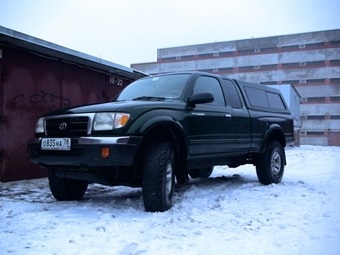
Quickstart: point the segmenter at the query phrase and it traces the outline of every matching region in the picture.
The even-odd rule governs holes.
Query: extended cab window
[[[208,104],[215,105],[225,106],[225,102],[224,98],[220,84],[218,80],[214,78],[205,76],[203,76],[198,78],[194,86],[193,93],[193,94],[204,93],[209,93],[213,94],[214,98],[214,101]]]
[[[228,80],[223,80],[223,83],[224,87],[226,90],[232,108],[242,108],[242,104],[239,93],[238,92],[235,84],[232,82]]]

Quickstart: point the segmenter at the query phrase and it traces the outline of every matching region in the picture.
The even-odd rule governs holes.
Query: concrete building
[[[302,124],[300,142],[301,144],[324,145],[333,145],[340,146],[340,29],[258,38],[193,45],[159,49],[157,51],[157,62],[132,64],[132,68],[151,74],[163,73],[188,70],[197,70],[209,72],[265,85],[271,85],[292,84],[301,96],[301,103],[300,108]]]

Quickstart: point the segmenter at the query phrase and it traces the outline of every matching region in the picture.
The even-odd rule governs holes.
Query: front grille
[[[87,129],[88,125],[89,117],[85,116],[80,116],[82,117],[77,116],[79,117],[67,117],[48,119],[46,121],[46,127],[47,135],[51,137],[74,137],[85,136],[87,133]]]

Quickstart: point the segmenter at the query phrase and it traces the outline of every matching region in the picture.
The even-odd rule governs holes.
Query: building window
[[[300,66],[300,63],[284,63],[283,62],[282,67],[295,67]]]
[[[324,135],[324,132],[320,131],[308,131],[307,130],[306,135],[316,136],[320,136]]]
[[[285,84],[293,84],[300,83],[300,80],[283,80],[282,83]]]
[[[325,101],[325,97],[307,97],[307,102],[324,102]]]
[[[229,56],[233,54],[233,51],[230,51],[226,52],[219,52],[219,56]]]
[[[314,43],[308,44],[305,46],[309,48],[316,47],[323,47],[325,43],[323,42],[319,42],[321,43]]]
[[[268,81],[264,82],[260,82],[261,85],[275,85],[278,83],[275,81]]]
[[[294,50],[299,49],[299,45],[290,45],[288,46],[282,46],[282,49],[287,50]]]
[[[268,68],[273,69],[277,68],[277,65],[275,64],[270,64],[268,65],[261,65],[261,68],[265,69],[263,68],[270,69]]]
[[[201,58],[208,58],[212,56],[212,54],[210,53],[206,53],[202,54],[199,54],[198,57]]]
[[[340,40],[336,40],[338,41],[330,41],[331,46],[332,45],[336,45],[339,46],[340,44]]]
[[[330,79],[331,83],[340,83],[340,78],[332,78]]]
[[[184,56],[181,56],[180,59],[185,60],[186,59],[190,59],[194,58],[194,55],[188,55]],[[176,58],[177,60],[177,57]]]
[[[175,60],[178,58],[176,57],[165,57],[161,59],[165,61],[170,61]]]
[[[239,67],[239,70],[253,70],[254,68],[254,66],[243,66]]]
[[[244,50],[238,50],[238,53],[241,54],[247,54],[254,53],[254,49],[246,49]]]
[[[325,61],[309,61],[311,62],[306,62],[306,65],[311,66],[320,65],[324,65],[325,63]]]
[[[325,79],[309,79],[305,81],[308,83],[324,83],[325,81]]]
[[[300,133],[301,135],[314,136],[321,136],[325,135],[325,132],[323,131],[301,131]]]
[[[219,71],[222,72],[228,72],[233,71],[233,67],[228,67],[226,68],[219,68]]]
[[[276,51],[277,49],[277,47],[269,47],[267,48],[263,48],[259,49],[263,52],[264,51]]]
[[[340,101],[340,96],[331,96],[330,99],[332,101]]]
[[[298,62],[286,63],[282,63],[282,67],[285,68],[300,67],[298,66],[303,67],[307,66],[310,67],[317,66],[321,66],[325,64],[325,61],[311,61],[309,62]]]
[[[330,115],[330,119],[339,120],[340,120],[340,115]]]
[[[330,64],[333,65],[340,65],[340,60],[330,60]]]
[[[308,115],[307,118],[309,120],[324,120],[325,118],[325,116],[323,115]]]

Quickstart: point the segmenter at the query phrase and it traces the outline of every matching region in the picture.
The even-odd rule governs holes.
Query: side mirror
[[[214,101],[214,97],[213,94],[209,93],[199,93],[191,96],[188,100],[188,104],[191,105],[202,104],[206,103],[210,103]]]

